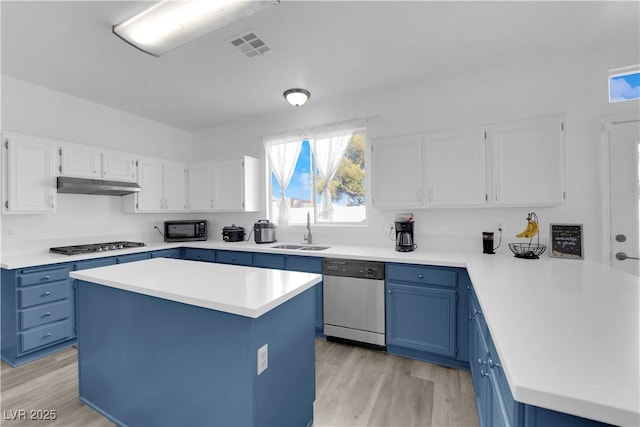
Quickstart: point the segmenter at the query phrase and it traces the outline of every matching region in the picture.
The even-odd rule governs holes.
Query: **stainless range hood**
[[[141,191],[141,187],[137,183],[117,181],[89,179],[68,177],[57,177],[57,189],[58,193],[80,194],[121,196]]]

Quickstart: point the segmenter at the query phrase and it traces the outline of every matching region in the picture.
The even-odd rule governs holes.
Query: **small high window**
[[[609,79],[609,102],[616,102],[640,99],[640,72],[637,68],[633,71],[629,71],[618,73],[610,74]]]

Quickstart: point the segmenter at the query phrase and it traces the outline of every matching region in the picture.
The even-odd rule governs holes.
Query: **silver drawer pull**
[[[44,313],[42,317],[47,317],[51,315],[51,313],[49,312],[45,312],[47,313]]]
[[[46,292],[42,294],[42,297],[45,297],[51,295],[51,292],[50,291],[46,291]]]
[[[47,338],[52,336],[52,333],[48,332],[50,333],[45,334],[44,338]]]
[[[487,371],[486,373],[485,371],[481,369],[480,373],[481,377],[485,377],[489,376],[489,372]]]
[[[48,276],[45,276],[44,275],[43,280],[48,280],[52,277]]]
[[[488,361],[489,367],[493,369],[494,368],[499,368],[501,365],[498,363],[494,363],[492,359],[489,359]]]
[[[478,364],[481,365],[486,365],[487,362],[482,360],[480,357],[478,360]]]
[[[420,279],[423,279],[423,275],[421,274],[420,273],[417,277]]]

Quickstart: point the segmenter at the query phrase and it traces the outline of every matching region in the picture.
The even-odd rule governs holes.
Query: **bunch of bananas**
[[[532,238],[538,234],[539,228],[537,217],[533,212],[527,216],[527,222],[528,220],[527,226],[524,230],[516,235],[516,237],[521,238]]]

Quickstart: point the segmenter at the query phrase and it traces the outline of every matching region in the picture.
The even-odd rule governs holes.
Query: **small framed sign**
[[[549,253],[549,257],[572,259],[583,259],[583,228],[582,224],[550,224],[550,243],[551,249]]]

